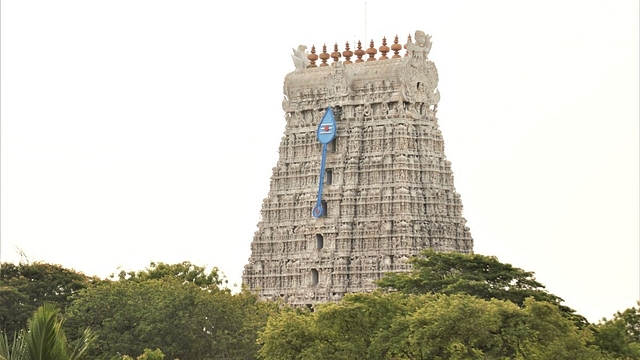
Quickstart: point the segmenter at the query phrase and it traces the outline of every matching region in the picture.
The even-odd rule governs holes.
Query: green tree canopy
[[[590,331],[578,329],[573,322],[563,317],[562,313],[556,305],[531,298],[525,300],[521,307],[511,302],[497,299],[487,300],[465,294],[447,295],[437,294],[408,295],[400,293],[375,293],[347,295],[340,303],[318,305],[314,312],[295,310],[284,311],[270,318],[266,328],[260,335],[259,340],[263,345],[259,352],[264,359],[466,359],[580,359],[589,360],[601,358],[597,349],[588,346]]]
[[[375,341],[377,334],[384,329],[388,329],[395,316],[405,313],[404,296],[399,294],[384,294],[378,292],[371,294],[349,294],[339,303],[317,304],[314,312],[298,309],[287,309],[269,318],[266,329],[260,336],[258,341],[263,345],[259,352],[266,359],[324,359],[329,360],[374,359],[385,358],[380,356],[386,352],[389,344]]]
[[[56,304],[63,313],[73,300],[69,297],[78,291],[100,280],[99,279],[87,276],[71,269],[67,269],[61,266],[39,262],[18,264],[8,263],[2,263],[0,270],[0,329],[11,334],[24,328],[32,314],[42,305],[46,302]]]
[[[499,261],[496,257],[476,254],[465,254],[454,252],[436,252],[432,250],[427,250],[410,259],[412,270],[406,273],[387,273],[384,277],[377,281],[378,287],[391,291],[398,291],[408,294],[469,294],[485,300],[496,299],[510,301],[522,307],[526,299],[530,297],[538,301],[545,301],[559,306],[565,315],[581,327],[587,326],[588,321],[569,307],[562,305],[562,299],[546,290],[544,285],[536,280],[533,273]]]
[[[257,332],[264,327],[269,313],[276,309],[277,304],[259,302],[256,296],[247,293],[233,294],[227,289],[219,289],[220,279],[215,272],[207,274],[202,268],[187,263],[177,265],[153,264],[150,269],[85,289],[77,295],[68,311],[68,324],[77,331],[90,325],[99,337],[90,355],[97,357],[111,357],[117,354],[141,354],[145,349],[160,349],[170,359],[215,359],[220,358],[253,359],[257,352]]]
[[[184,262],[175,264],[168,264],[161,262],[151,262],[150,266],[144,270],[140,271],[129,271],[131,272],[121,271],[118,275],[119,280],[142,281],[165,278],[169,277],[178,279],[184,283],[190,283],[198,286],[204,289],[220,287],[228,282],[215,266],[211,271],[207,272],[205,267],[195,265],[185,260]]]
[[[29,320],[25,329],[21,329],[14,337],[10,345],[6,332],[0,333],[0,360],[77,360],[82,359],[88,348],[96,338],[89,329],[85,330],[74,346],[68,341],[62,327],[64,321],[59,315],[59,310],[54,304],[46,303],[37,309]]]
[[[139,356],[134,359],[134,358],[128,355],[116,356],[111,358],[110,360],[164,360],[165,356],[160,349],[153,350],[149,349],[144,349],[144,352]]]
[[[629,359],[640,359],[640,301],[638,301],[638,306],[627,309],[621,312],[617,312],[612,319],[608,320],[604,319],[598,324],[593,327],[594,333],[594,339],[593,343],[602,349],[603,353],[608,355],[612,358]]]

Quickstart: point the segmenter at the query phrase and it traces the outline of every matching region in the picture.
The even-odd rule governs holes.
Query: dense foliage
[[[173,278],[178,280],[185,284],[193,284],[203,289],[215,289],[227,283],[227,282],[216,267],[207,273],[205,267],[194,265],[186,261],[181,263],[175,264],[158,263],[152,262],[149,267],[142,271],[132,271],[128,272],[122,271],[117,275],[120,280],[139,281]]]
[[[16,265],[11,263],[2,263],[0,267],[0,330],[12,334],[22,329],[27,325],[27,321],[38,308],[46,302],[56,305],[63,313],[73,300],[69,296],[99,280],[95,278],[91,278],[73,270],[64,268],[59,265],[55,265],[39,262],[33,263],[21,263]]]
[[[0,360],[78,360],[82,359],[95,338],[89,329],[85,330],[82,335],[74,345],[68,341],[62,326],[64,321],[59,315],[59,310],[54,304],[46,303],[39,307],[29,320],[27,326],[15,334],[11,342],[9,340],[5,331],[0,334]]]
[[[270,318],[266,329],[258,340],[265,345],[259,350],[264,359],[497,359],[597,359],[600,355],[598,349],[589,345],[590,331],[578,329],[571,321],[564,318],[556,305],[528,298],[521,307],[509,301],[497,300],[484,300],[470,295],[408,295],[397,293],[387,294],[376,292],[368,294],[356,294],[347,296],[341,303],[319,305],[315,312],[285,311]]]
[[[612,319],[608,320],[604,319],[594,328],[595,338],[594,344],[600,348],[604,353],[609,355],[613,358],[634,359],[640,359],[640,301],[638,301],[638,307],[630,308],[622,312],[617,312]]]
[[[526,299],[531,298],[557,305],[565,317],[575,322],[581,328],[588,324],[587,320],[572,309],[562,304],[563,299],[546,291],[545,286],[536,280],[533,273],[499,261],[494,257],[477,254],[447,253],[426,250],[418,256],[411,258],[412,270],[406,273],[388,273],[377,282],[380,288],[388,290],[398,291],[408,294],[466,294],[487,300],[496,299],[509,301],[522,307]]]
[[[312,310],[291,308],[278,303],[258,301],[258,297],[245,291],[233,295],[225,286],[226,281],[216,268],[210,271],[187,262],[175,264],[153,263],[145,270],[119,273],[110,280],[93,279],[59,266],[41,263],[12,265],[4,263],[0,291],[0,317],[3,327],[0,339],[0,359],[34,359],[28,353],[29,334],[40,336],[41,351],[55,351],[62,359],[81,358],[124,360],[138,360],[185,359],[544,359],[640,359],[640,305],[620,312],[594,325],[562,304],[562,299],[550,293],[528,272],[500,262],[491,256],[426,252],[412,260],[412,271],[404,274],[388,274],[379,281],[380,290],[372,293],[350,294],[340,302],[318,305]],[[29,317],[40,319],[43,331],[35,330],[36,320],[26,321]]]
[[[89,353],[96,357],[103,354],[140,354],[145,348],[160,349],[168,358],[201,359],[254,359],[257,349],[256,339],[257,333],[264,325],[270,311],[275,308],[275,304],[258,302],[257,297],[246,293],[232,295],[230,291],[217,287],[222,283],[216,272],[206,274],[202,268],[186,263],[171,265],[154,263],[147,271],[121,276],[119,280],[88,288],[76,295],[73,303],[67,312],[69,332],[77,334],[85,327],[90,326],[98,336],[97,345]]]

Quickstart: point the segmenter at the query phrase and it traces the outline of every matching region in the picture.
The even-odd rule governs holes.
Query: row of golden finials
[[[391,47],[387,46],[386,37],[383,37],[382,44],[379,48],[381,55],[378,59],[374,58],[378,50],[375,48],[373,38],[370,42],[370,47],[363,51],[361,43],[362,42],[358,41],[356,50],[351,52],[349,42],[346,42],[346,49],[341,53],[339,52],[337,42],[334,46],[334,51],[328,54],[326,44],[323,47],[322,53],[318,55],[316,53],[315,45],[313,45],[310,53],[306,56],[310,63],[307,67],[310,68],[329,66],[327,62],[329,58],[332,58],[335,64],[341,56],[345,56],[344,64],[360,63],[360,62],[380,60],[386,60],[390,58],[399,58],[403,57],[398,53],[403,49],[403,45],[398,43],[398,38],[397,34]],[[387,55],[392,49],[393,53],[392,57],[387,57]],[[354,61],[350,60],[354,54],[358,58]],[[409,35],[407,44],[412,42],[411,35]],[[362,59],[365,54],[369,56],[366,60]],[[316,65],[318,59],[322,60],[320,64]],[[404,56],[408,56],[408,50]],[[404,47],[406,50],[406,45]]]

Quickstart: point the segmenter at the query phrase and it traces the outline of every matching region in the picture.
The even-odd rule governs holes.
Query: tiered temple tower
[[[375,288],[374,281],[387,272],[400,272],[409,270],[407,259],[427,248],[442,251],[472,252],[473,241],[462,213],[460,195],[455,191],[450,162],[446,160],[443,140],[436,115],[439,98],[437,69],[428,57],[431,46],[430,36],[418,30],[412,42],[410,35],[404,47],[398,43],[398,36],[390,47],[385,42],[376,50],[373,40],[365,51],[359,41],[356,52],[347,48],[340,54],[337,44],[330,54],[325,45],[319,56],[313,46],[309,55],[301,45],[292,55],[296,69],[285,77],[283,108],[287,125],[279,149],[279,159],[273,171],[269,193],[263,203],[260,220],[251,247],[252,254],[244,270],[243,283],[266,299],[279,299],[294,305],[307,305],[340,299],[345,293],[369,291]],[[321,196],[324,213],[318,218],[312,216],[312,210],[318,202],[323,145],[317,138],[319,123],[330,107],[335,119],[335,138],[327,144]]]

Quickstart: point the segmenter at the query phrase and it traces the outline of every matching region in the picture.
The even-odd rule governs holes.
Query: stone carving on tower
[[[351,51],[348,44],[341,54],[336,43],[333,53],[328,53],[325,46],[318,56],[314,45],[309,52],[302,44],[292,55],[296,69],[285,77],[283,107],[286,123],[279,149],[279,159],[273,170],[269,193],[263,202],[260,220],[251,245],[251,255],[243,273],[243,283],[265,299],[280,299],[292,305],[305,305],[338,300],[346,293],[370,291],[375,288],[374,282],[387,272],[401,272],[409,270],[407,259],[425,249],[472,253],[473,241],[463,216],[460,195],[455,191],[451,163],[445,158],[443,136],[438,126],[437,107],[440,98],[437,69],[428,56],[431,49],[431,36],[416,30],[413,42],[408,36],[405,56],[399,54],[403,47],[396,37],[390,48],[383,38],[383,45],[376,49],[372,40],[368,49],[363,50],[359,41],[356,51]],[[320,133],[328,129],[328,117],[335,121],[335,136],[323,143]],[[313,211],[319,203],[323,211]]]

